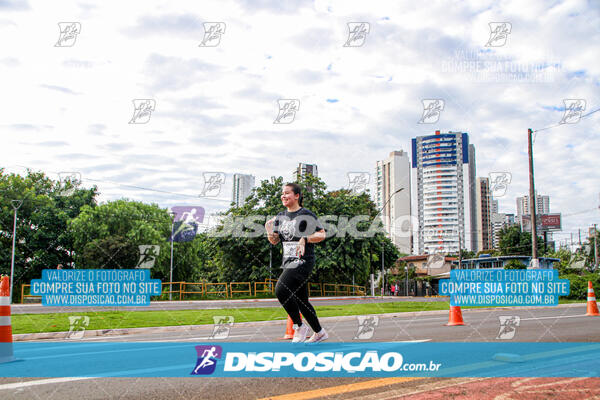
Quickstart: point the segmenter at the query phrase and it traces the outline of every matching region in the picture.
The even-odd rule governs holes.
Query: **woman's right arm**
[[[265,224],[265,228],[267,232],[269,242],[274,245],[278,244],[280,240],[279,236],[278,234],[273,232],[273,226],[275,219],[275,218],[270,219],[272,220],[268,220]]]

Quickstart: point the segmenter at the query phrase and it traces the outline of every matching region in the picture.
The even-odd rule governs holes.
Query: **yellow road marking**
[[[385,386],[416,380],[425,379],[422,377],[399,377],[395,378],[384,378],[355,383],[344,385],[330,387],[302,392],[293,393],[265,398],[259,400],[303,400],[351,392]]]

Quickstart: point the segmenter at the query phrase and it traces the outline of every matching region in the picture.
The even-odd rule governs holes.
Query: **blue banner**
[[[473,270],[451,270],[451,279],[444,279],[439,281],[439,294],[451,297],[451,305],[456,306],[554,306],[558,305],[559,296],[567,296],[570,292],[570,281],[566,279],[558,279],[558,270],[515,270],[493,269],[475,269]]]
[[[572,377],[580,376],[600,377],[600,343],[539,343],[507,342],[466,343],[462,342],[442,343],[387,342],[327,343],[316,344],[215,342],[205,343],[181,342],[86,342],[69,343],[65,342],[18,342],[14,344],[15,362],[0,364],[1,377],[263,377],[401,377],[405,376],[436,377]]]
[[[43,270],[41,279],[31,279],[31,295],[37,295],[42,296],[42,305],[47,306],[148,306],[150,302],[150,296],[161,295],[161,281],[157,279],[150,279],[150,271],[146,269],[81,269],[77,270]]]

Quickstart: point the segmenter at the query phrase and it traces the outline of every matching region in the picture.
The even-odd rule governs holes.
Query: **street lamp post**
[[[408,265],[405,266],[406,280],[406,284],[405,288],[406,292],[406,296],[408,297]]]
[[[384,238],[382,235],[382,248],[381,263],[382,291],[382,297],[385,292],[385,284],[384,257]],[[377,217],[384,210],[386,206],[393,196],[404,189],[405,188],[400,188],[390,195],[384,204],[379,212],[375,217]],[[373,274],[371,277],[371,282],[372,296],[374,296],[374,289]]]
[[[385,284],[384,265],[384,241],[382,238],[382,245],[381,262],[381,266],[382,286],[382,297],[384,296],[385,292]]]
[[[529,268],[539,268],[539,264],[537,248],[537,231],[536,208],[535,188],[534,179],[533,149],[532,136],[533,132],[532,129],[528,129],[528,147],[529,169],[529,195],[530,215],[532,238],[532,256]]]
[[[169,290],[169,301],[172,301],[172,293],[173,271],[173,247],[174,239],[173,235],[174,227],[175,213],[171,211],[169,213],[171,217],[171,236],[170,261],[170,269]]]
[[[16,226],[18,209],[22,206],[23,200],[11,200],[11,204],[14,210],[13,230],[12,247],[11,263],[10,284],[10,288],[9,301],[11,305],[12,303],[13,286],[14,272],[15,247],[16,239]]]
[[[272,278],[272,250],[273,246],[269,241],[269,278],[270,282]]]

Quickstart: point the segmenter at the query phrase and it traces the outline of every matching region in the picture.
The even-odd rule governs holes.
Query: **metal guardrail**
[[[252,287],[250,282],[230,282],[232,283],[229,283],[230,294],[232,298],[234,294],[235,293],[246,293],[250,296],[252,296]],[[236,288],[240,286],[247,286],[247,289],[241,290],[240,290]],[[233,290],[235,286],[236,290]]]
[[[274,293],[275,289],[275,283],[274,283],[270,281],[267,281],[263,282],[254,282],[254,294],[256,295],[259,293]],[[263,285],[262,286],[259,290],[259,285]]]
[[[251,296],[255,296],[259,293],[269,293],[274,294],[277,280],[273,279],[267,279],[262,282],[232,282],[218,283],[196,282],[162,282],[162,288],[161,295],[152,297],[161,299],[166,296],[168,300],[170,293],[173,300],[185,300],[186,295],[198,295],[202,296],[211,295],[224,296],[226,298],[230,298],[239,293]],[[308,284],[309,296],[314,296],[365,295],[365,287],[357,285],[331,284],[325,284],[310,282]],[[21,303],[24,304],[26,299],[37,299],[41,300],[41,296],[26,294],[27,287],[30,291],[31,284],[21,284]],[[218,290],[211,290],[215,288]]]
[[[22,284],[21,291],[21,304],[24,304],[26,298],[33,298],[38,299],[41,301],[42,296],[38,296],[29,294],[25,294],[25,288],[28,287],[30,292],[31,288],[30,290],[31,285],[29,284]]]
[[[229,298],[229,294],[228,283],[204,283],[204,290],[203,294],[210,295],[220,295],[224,294],[225,298]],[[213,287],[222,288],[224,287],[224,290],[211,290],[209,289]]]
[[[323,296],[323,288],[322,284],[318,283],[311,283],[309,282],[308,284],[309,296],[317,295],[318,296]]]

